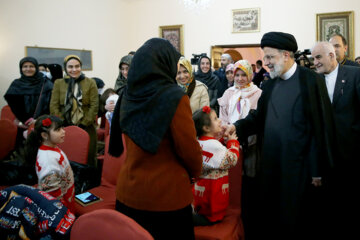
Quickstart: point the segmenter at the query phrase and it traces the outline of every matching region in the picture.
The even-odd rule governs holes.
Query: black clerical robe
[[[279,78],[272,79],[265,85],[256,110],[251,111],[246,119],[237,121],[235,125],[239,139],[244,140],[248,135],[257,134],[262,149],[258,172],[260,197],[259,207],[261,226],[260,233],[273,234],[281,239],[291,239],[296,229],[302,207],[302,200],[307,187],[311,186],[311,177],[323,176],[326,171],[333,166],[333,149],[335,140],[333,134],[334,125],[331,106],[324,81],[320,76],[308,69],[298,66],[295,72],[287,81]]]

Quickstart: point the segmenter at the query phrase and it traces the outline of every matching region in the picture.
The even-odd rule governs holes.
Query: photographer
[[[314,60],[309,49],[304,49],[304,51],[297,51],[294,55],[296,63],[301,66],[311,69],[315,70],[314,61]]]

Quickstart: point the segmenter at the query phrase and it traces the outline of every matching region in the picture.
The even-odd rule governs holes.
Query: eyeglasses
[[[278,54],[274,54],[276,55],[266,55],[263,57],[263,61],[269,60],[267,61],[269,61],[273,60],[277,55],[278,57]]]

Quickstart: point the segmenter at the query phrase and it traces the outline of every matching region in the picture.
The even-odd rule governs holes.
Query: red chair
[[[238,162],[234,168],[230,169],[229,174],[229,206],[226,214],[223,220],[220,222],[210,226],[199,226],[195,227],[195,240],[235,240],[244,239],[244,231],[241,216],[240,218],[241,210],[241,197],[242,175],[242,157],[241,153]]]
[[[105,209],[100,209],[83,215],[76,220],[73,225],[70,236],[70,240],[80,240],[84,239],[91,240],[104,240],[102,239],[111,240],[153,240],[153,237],[142,227],[136,222],[132,219],[121,213],[115,210]]]
[[[63,150],[67,156],[69,160],[77,162],[83,164],[87,164],[88,158],[89,146],[90,138],[87,132],[79,127],[75,126],[68,126],[64,128],[66,132],[65,137],[65,139],[63,143],[59,144],[59,148]]]
[[[100,126],[97,130],[97,137],[98,141],[104,141],[109,134],[110,132],[110,125],[108,120],[107,120],[104,115],[102,118],[101,116],[101,121]]]
[[[109,141],[110,135],[105,140],[105,152],[103,165],[101,182],[100,186],[93,188],[88,191],[92,193],[102,199],[102,201],[97,202],[87,206],[83,206],[77,203],[75,205],[76,215],[80,215],[99,209],[115,209],[116,195],[116,186],[118,174],[125,160],[126,156],[126,149],[124,145],[124,151],[121,156],[117,157],[113,157],[108,153],[109,145]],[[123,137],[123,142],[125,145],[125,140]]]
[[[9,105],[5,105],[1,110],[1,116],[0,118],[3,119],[7,119],[11,121],[12,123],[16,118]]]
[[[17,127],[11,120],[7,119],[1,119],[0,122],[0,160],[4,159],[6,157],[10,154],[11,151],[15,149],[16,138],[17,134]]]

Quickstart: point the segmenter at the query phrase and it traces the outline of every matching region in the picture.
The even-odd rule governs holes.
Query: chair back
[[[0,160],[6,158],[4,157],[8,156],[11,151],[15,149],[16,140],[17,132],[17,126],[11,120],[7,119],[1,119],[0,122]]]
[[[229,207],[240,209],[241,209],[241,201],[242,181],[243,161],[243,155],[241,150],[240,153],[238,161],[235,167],[234,167],[229,170]]]
[[[108,152],[109,148],[109,142],[110,136],[108,135],[105,139],[105,150],[103,166],[102,173],[102,185],[106,185],[109,184],[115,186],[116,186],[117,180],[118,175],[123,164],[126,158],[126,151],[124,135],[122,135],[124,147],[124,151],[119,157],[115,157],[111,156]]]
[[[16,117],[12,111],[9,105],[5,105],[1,110],[1,116],[0,118],[3,119],[7,119],[13,122],[16,118]]]
[[[105,139],[108,135],[109,137],[110,131],[110,125],[108,120],[106,118],[105,124],[105,128],[104,126],[105,130],[105,134],[104,132],[105,135]]]
[[[80,240],[84,239],[91,240],[101,240],[105,239],[110,240],[153,240],[153,237],[142,227],[136,222],[134,220],[115,210],[109,209],[100,209],[85,214],[79,217],[74,223],[71,231],[70,240]]]
[[[88,158],[89,147],[90,139],[89,134],[84,130],[77,126],[68,126],[64,128],[66,133],[65,135],[65,139],[63,143],[59,144],[59,148],[63,150],[69,160],[77,162],[83,164],[87,164]]]

